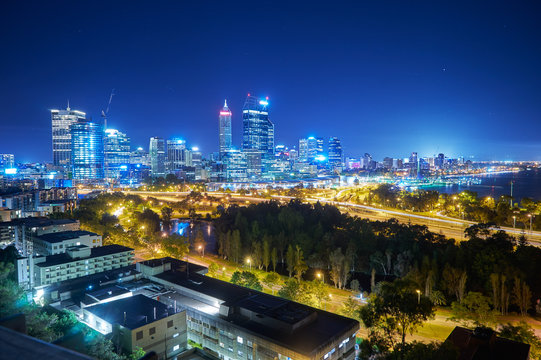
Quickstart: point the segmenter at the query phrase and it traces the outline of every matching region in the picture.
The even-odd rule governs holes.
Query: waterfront
[[[465,190],[469,190],[475,192],[480,196],[487,196],[498,197],[502,195],[510,195],[511,189],[511,181],[513,181],[513,196],[516,202],[525,197],[529,197],[535,200],[541,200],[541,174],[539,170],[525,170],[517,172],[479,175],[473,176],[480,181],[468,183],[443,185],[426,187],[426,189],[435,190],[442,193],[457,193]]]

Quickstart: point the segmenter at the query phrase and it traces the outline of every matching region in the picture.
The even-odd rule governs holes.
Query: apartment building
[[[82,245],[92,248],[98,247],[102,245],[102,236],[92,232],[80,230],[72,231],[53,232],[33,237],[33,251],[35,255],[48,256],[63,253],[70,247]]]

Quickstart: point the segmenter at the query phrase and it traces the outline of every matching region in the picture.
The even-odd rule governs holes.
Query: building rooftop
[[[284,299],[195,273],[190,271],[189,275],[180,269],[172,270],[155,275],[155,277],[216,299],[222,307],[228,308],[229,313],[226,317],[227,321],[235,324],[258,336],[265,337],[297,352],[311,357],[315,351],[329,343],[335,337],[351,331],[356,331],[359,327],[359,322],[355,320]],[[252,316],[245,316],[246,312],[251,312]]]
[[[37,238],[43,241],[50,243],[56,243],[61,242],[67,240],[75,239],[84,236],[100,236],[97,234],[92,232],[81,230],[75,231],[66,231],[44,234],[37,237]]]
[[[120,245],[114,244],[98,247],[92,248],[90,249],[91,255],[88,257],[75,259],[71,257],[66,253],[64,253],[47,256],[45,262],[37,263],[36,266],[41,267],[47,267],[71,262],[76,261],[109,255],[134,250],[131,248]]]
[[[111,324],[119,324],[132,330],[153,322],[164,318],[170,315],[167,306],[160,302],[147,297],[143,295],[136,295],[134,296],[86,308],[87,311]]]
[[[69,219],[50,219],[46,217],[29,217],[25,218],[19,218],[13,219],[8,222],[1,222],[0,226],[20,226],[24,225],[28,227],[44,227],[48,226],[57,225],[73,224],[78,222],[77,220]]]
[[[529,359],[529,355],[530,345],[507,339],[496,336],[495,332],[490,329],[479,328],[472,330],[457,326],[448,337],[445,342],[449,342],[455,346],[458,350],[459,354],[458,360],[502,360],[506,359],[525,360]]]
[[[195,264],[169,257],[163,257],[165,258],[154,259],[143,261],[139,263],[152,268],[162,266],[163,264],[170,263],[171,265],[171,269],[176,271],[185,272],[188,268],[189,272],[198,273],[202,273],[200,272],[206,273],[207,267],[201,265]]]

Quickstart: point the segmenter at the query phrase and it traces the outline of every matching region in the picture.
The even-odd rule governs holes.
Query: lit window
[[[179,333],[175,333],[173,336],[173,338],[175,338],[179,336]]]
[[[241,344],[243,344],[243,338],[239,336],[237,336],[237,342]]]
[[[173,347],[173,351],[175,351],[179,350],[180,346],[178,345],[176,345]]]

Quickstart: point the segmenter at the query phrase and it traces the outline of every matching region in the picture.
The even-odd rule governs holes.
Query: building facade
[[[343,161],[343,155],[341,143],[340,139],[336,137],[332,137],[329,139],[328,150],[328,160],[330,165],[334,167],[342,167]]]
[[[66,110],[51,110],[52,134],[53,165],[57,166],[62,166],[68,168],[71,164],[72,141],[71,134],[71,125],[80,121],[86,121],[86,113],[79,111],[70,109],[69,104]]]
[[[225,99],[224,106],[219,114],[219,150],[220,158],[222,158],[226,151],[230,150],[232,146],[232,113],[227,105],[227,101]]]
[[[130,156],[131,152],[130,143],[130,139],[126,134],[114,129],[105,129],[104,150],[105,176],[108,179],[118,179],[122,170],[127,168],[127,166],[130,162]]]
[[[165,162],[166,158],[165,153],[165,144],[164,139],[157,137],[150,137],[149,153],[151,166],[152,177],[156,178],[157,177],[165,177]]]
[[[271,159],[274,154],[274,124],[269,120],[268,105],[268,99],[260,99],[256,97],[248,95],[243,108],[243,141],[242,150],[246,153],[247,167],[247,172],[249,177],[260,176],[265,170],[266,159]]]
[[[78,230],[72,231],[54,232],[33,237],[33,253],[37,256],[46,256],[64,253],[70,247],[82,245],[92,248],[102,246],[102,236],[88,231]]]
[[[104,153],[103,149],[104,141],[104,134],[103,125],[92,121],[79,121],[71,125],[71,140],[72,150],[71,154],[72,170],[72,175],[74,179],[81,180],[95,180],[104,178]]]
[[[174,172],[182,170],[183,167],[187,165],[187,158],[186,141],[182,139],[171,139],[167,141],[167,169],[169,173],[174,173]]]

